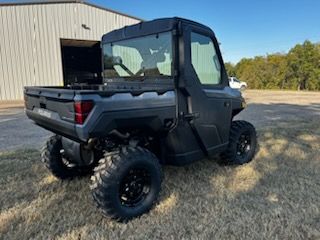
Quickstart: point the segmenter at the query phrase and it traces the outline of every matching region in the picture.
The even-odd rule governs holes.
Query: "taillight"
[[[85,121],[87,117],[91,111],[93,109],[94,105],[93,101],[76,101],[74,104],[75,119],[75,123],[79,124],[83,124]]]

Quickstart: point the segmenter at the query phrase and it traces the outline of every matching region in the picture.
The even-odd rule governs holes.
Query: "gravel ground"
[[[17,149],[28,148],[34,148],[38,149],[43,144],[45,140],[51,133],[37,126],[30,120],[26,116],[23,108],[10,108],[8,109],[0,109],[0,151],[8,151]]]
[[[273,126],[275,123],[293,121],[302,119],[308,121],[320,118],[320,93],[312,92],[300,92],[278,91],[267,91],[249,90],[244,93],[248,105],[247,109],[240,113],[236,118],[250,121],[258,128]],[[25,116],[23,108],[10,108],[8,109],[0,109],[0,151],[4,151],[25,148],[39,148],[50,134],[51,133],[35,125]]]
[[[239,114],[237,118],[250,121],[258,128],[274,126],[279,123],[295,122],[303,120],[307,122],[320,119],[320,92],[304,92],[282,91],[269,91],[249,90],[244,93],[244,96],[248,104],[248,108]]]

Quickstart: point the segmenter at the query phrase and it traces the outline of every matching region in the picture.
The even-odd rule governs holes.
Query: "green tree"
[[[242,80],[247,82],[249,88],[260,89],[264,88],[265,76],[264,78],[265,58],[263,57],[256,57],[253,59],[242,59],[236,66],[236,73],[238,78]]]
[[[286,78],[286,83],[288,87],[292,89],[303,90],[320,90],[320,54],[319,47],[309,41],[305,41],[302,45],[300,44],[296,45],[294,48],[290,50],[287,56],[288,65],[287,69]]]
[[[235,66],[231,63],[230,62],[226,62],[225,65],[225,66],[228,76],[234,76],[236,75]]]
[[[284,85],[286,77],[287,63],[287,59],[286,55],[282,54],[272,54],[267,56],[267,70],[265,74],[266,79],[268,79],[265,84],[264,88],[271,89],[284,89]]]
[[[288,54],[282,54],[278,53],[265,56],[259,56],[252,58],[244,58],[240,60],[240,62],[235,65],[228,63],[225,64],[229,75],[235,76],[242,80],[247,82],[249,88],[264,89],[283,89],[306,90],[320,90],[320,44],[314,44],[309,41],[306,41],[302,44],[298,44],[290,50]]]

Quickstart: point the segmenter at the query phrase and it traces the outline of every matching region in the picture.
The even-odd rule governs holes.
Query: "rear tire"
[[[244,121],[233,121],[231,125],[229,140],[228,148],[221,156],[221,163],[228,164],[234,164],[239,165],[244,164],[250,162],[253,158],[255,154],[257,143],[256,131],[254,127],[251,123]]]
[[[54,176],[60,179],[70,179],[79,176],[83,176],[91,172],[92,172],[93,166],[80,167],[69,163],[67,159],[62,156],[61,152],[62,148],[61,137],[58,135],[54,135],[49,138],[43,147],[41,151],[41,160],[49,170]]]
[[[108,153],[99,161],[99,165],[94,170],[95,172],[91,179],[92,183],[90,187],[92,191],[92,194],[97,206],[104,216],[121,222],[126,221],[139,216],[150,210],[157,200],[161,188],[162,176],[161,167],[157,158],[149,151],[140,147],[124,147],[117,152]]]

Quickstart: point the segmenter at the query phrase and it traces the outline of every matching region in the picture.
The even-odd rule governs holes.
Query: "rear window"
[[[166,33],[156,34],[152,35],[105,44],[103,47],[104,61],[104,73],[105,77],[123,77],[127,78],[136,77],[151,77],[172,76],[172,40],[171,31]]]

